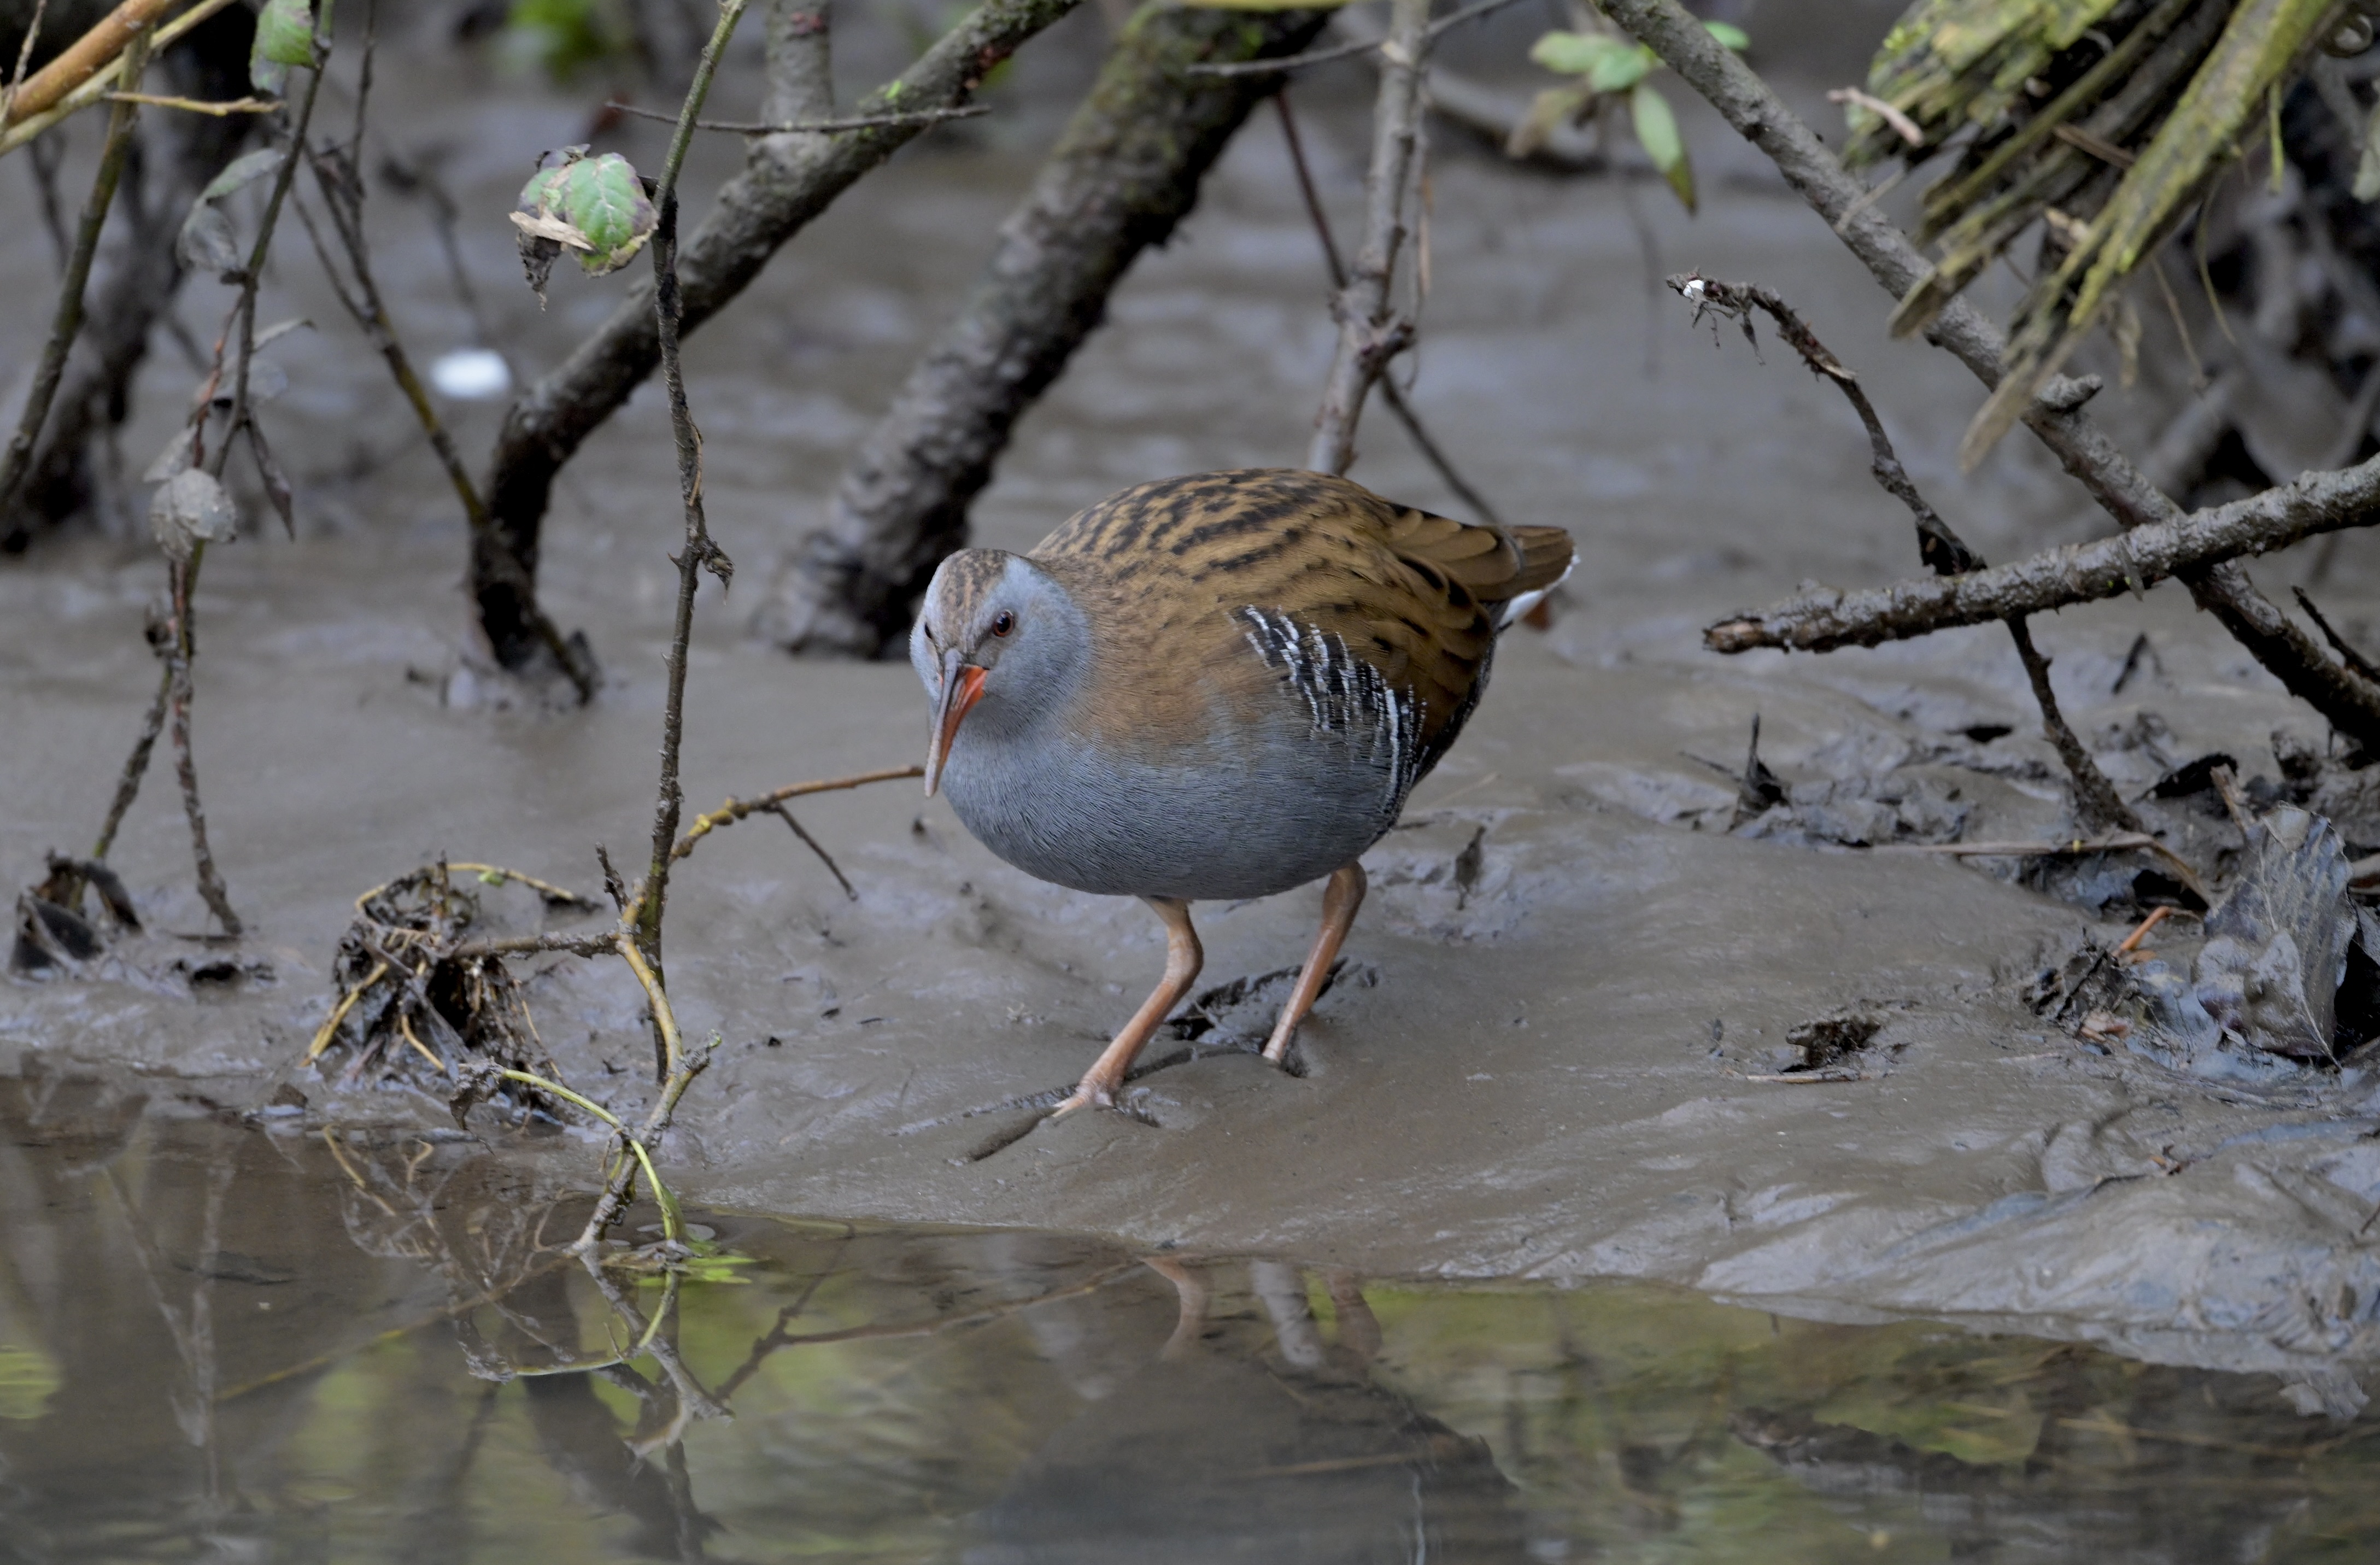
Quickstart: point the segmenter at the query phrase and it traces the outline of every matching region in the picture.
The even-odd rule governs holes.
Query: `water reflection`
[[[585,1209],[531,1159],[495,1159],[466,1141],[259,1130],[157,1112],[139,1094],[38,1073],[0,1086],[0,1180],[12,1219],[0,1244],[0,1559],[595,1560],[1298,1561],[2303,1559],[2368,1558],[2380,1529],[2374,1430],[2343,1375],[2298,1383],[2143,1365],[2077,1347],[1913,1324],[1862,1328],[1783,1320],[1645,1286],[1497,1290],[1414,1286],[1260,1260],[1131,1253],[1077,1238],[708,1216],[717,1244],[751,1262],[671,1279],[565,1264],[544,1242],[575,1232]]]

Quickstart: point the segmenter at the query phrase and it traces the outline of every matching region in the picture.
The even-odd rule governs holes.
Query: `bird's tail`
[[[1503,529],[1521,557],[1520,566],[1506,582],[1499,584],[1500,590],[1509,593],[1498,606],[1497,625],[1500,630],[1531,613],[1555,587],[1565,581],[1576,564],[1573,545],[1567,531],[1555,527],[1520,526]]]

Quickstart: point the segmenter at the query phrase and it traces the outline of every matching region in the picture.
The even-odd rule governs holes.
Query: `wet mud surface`
[[[1144,909],[1041,886],[998,863],[911,783],[809,800],[799,815],[852,879],[853,900],[777,821],[752,819],[704,843],[671,898],[669,981],[686,1026],[724,1039],[662,1155],[691,1197],[723,1210],[1052,1230],[1411,1278],[1657,1280],[1817,1323],[1927,1316],[2098,1344],[2157,1365],[2347,1376],[2380,1350],[2380,1098],[2353,1065],[2214,1083],[2036,1013],[2027,995],[2089,935],[2110,945],[2137,919],[2139,859],[2092,861],[2043,890],[1908,846],[2065,834],[2058,773],[2005,636],[1990,627],[1824,660],[1702,653],[1699,625],[1813,578],[1864,584],[1915,568],[1906,518],[1873,485],[1850,413],[1780,352],[1712,346],[1646,278],[1624,202],[1643,205],[1662,262],[1777,287],[1865,380],[1920,484],[1988,558],[2100,530],[2078,491],[2016,443],[1966,480],[1950,458],[1977,392],[1942,355],[1882,336],[1885,298],[1751,152],[1690,118],[1709,200],[1690,223],[1649,186],[1544,179],[1445,147],[1415,402],[1512,520],[1571,526],[1583,560],[1553,631],[1512,638],[1471,730],[1367,863],[1374,892],[1288,1076],[1245,1052],[1310,933],[1318,891],[1199,913],[1215,996],[1152,1049],[1135,1108],[1034,1127],[1019,1102],[1073,1081],[1158,973],[1163,946]],[[267,293],[264,320],[305,313],[267,419],[299,487],[299,540],[257,534],[212,558],[199,596],[199,743],[217,855],[252,933],[235,953],[176,935],[202,927],[169,775],[153,775],[115,857],[153,932],[115,949],[93,977],[0,986],[0,1066],[96,1074],[184,1110],[263,1111],[279,1129],[453,1127],[435,1084],[382,1086],[295,1066],[329,1007],[332,951],[358,893],[443,853],[599,892],[595,844],[634,856],[648,833],[676,502],[661,399],[642,394],[565,475],[545,554],[555,617],[587,629],[613,681],[588,712],[543,714],[473,666],[456,584],[465,540],[432,463],[313,278],[293,266]],[[1049,128],[1033,110],[941,138],[857,188],[687,352],[714,531],[742,568],[731,597],[706,585],[687,709],[689,804],[909,761],[923,748],[924,700],[905,667],[793,663],[742,631],[869,418],[958,298]],[[1296,459],[1330,346],[1318,263],[1278,141],[1258,126],[1231,152],[1180,239],[1127,279],[1104,330],[1032,415],[978,514],[979,541],[1020,548],[1111,488],[1162,473]],[[154,677],[140,625],[163,569],[130,538],[56,541],[0,567],[0,861],[28,884],[48,851],[86,849]],[[2282,775],[2276,729],[2315,744],[2320,727],[2170,588],[2035,623],[2069,714],[2128,797],[2218,749],[2250,782]],[[499,220],[530,152],[577,139],[583,106],[526,88],[478,97],[418,55],[420,140],[490,221],[465,232],[473,274],[523,365],[552,363],[613,297],[573,277],[539,318]],[[650,1093],[639,997],[624,973],[549,957],[519,967],[541,1035],[573,1086],[623,1112]],[[381,269],[423,358],[469,341],[420,213],[375,197]],[[1328,199],[1352,223],[1363,141],[1345,76],[1316,88],[1315,140]],[[591,1180],[594,1146],[478,1117],[472,1131],[536,1180]],[[1451,503],[1385,420],[1366,425],[1358,479],[1424,505]],[[2350,536],[2324,606],[2351,637],[2380,622],[2380,561]],[[135,474],[170,430],[188,376],[170,356],[154,362],[125,451]],[[1742,757],[1755,713],[1783,795],[1735,832]],[[480,889],[491,930],[531,931],[548,916],[525,890]],[[484,451],[494,404],[455,404],[459,440]],[[38,247],[6,250],[12,283],[45,287]],[[2256,567],[2277,595],[2303,565],[2288,555]],[[197,284],[184,315],[212,322],[218,290]]]

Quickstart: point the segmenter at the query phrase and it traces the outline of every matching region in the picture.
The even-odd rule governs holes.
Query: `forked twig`
[[[1273,99],[1301,195],[1322,251],[1334,296],[1347,285],[1345,269],[1308,164],[1285,86]],[[1501,528],[1501,519],[1484,496],[1466,481],[1425,427],[1392,376],[1383,376],[1378,383],[1384,401],[1446,485],[1487,525]]]
[[[684,836],[676,840],[668,855],[674,862],[689,856],[697,842],[712,831],[759,812],[775,812],[790,799],[826,792],[847,790],[876,782],[922,776],[924,768],[916,764],[839,778],[795,783],[749,799],[730,798],[719,809],[698,816]]]
[[[1391,290],[1398,259],[1406,238],[1405,208],[1420,133],[1423,64],[1427,49],[1430,0],[1393,0],[1390,32],[1380,46],[1382,67],[1374,116],[1372,154],[1366,179],[1366,215],[1362,244],[1345,284],[1332,301],[1338,338],[1305,466],[1318,472],[1342,474],[1354,457],[1354,437],[1365,397],[1390,359],[1413,342],[1414,321],[1394,308]]]
[[[1915,487],[1858,379],[1819,341],[1806,323],[1770,289],[1722,282],[1690,273],[1669,278],[1669,285],[1693,306],[1697,324],[1708,314],[1733,319],[1757,352],[1752,312],[1755,308],[1770,316],[1779,335],[1797,351],[1812,372],[1841,391],[1862,422],[1871,444],[1871,470],[1878,485],[1905,506],[1913,518],[1922,563],[1942,576],[1961,576],[1985,566]],[[2010,614],[2005,619],[2050,738],[2073,782],[2077,816],[2086,831],[2141,831],[2142,822],[2105,776],[2063,716],[2049,679],[2048,661],[2034,646],[2024,614]]]
[[[32,96],[33,81],[24,83],[25,91],[12,98],[10,110],[0,120],[0,156],[30,142],[70,115],[103,101],[112,88],[125,79],[126,59],[120,52],[112,55],[83,77],[67,84],[47,106],[35,107]],[[150,47],[152,55],[165,48],[236,0],[200,0],[199,4],[154,30]],[[111,18],[92,31],[113,28],[117,51],[128,39]],[[43,76],[59,67],[69,56],[64,54],[44,68]]]

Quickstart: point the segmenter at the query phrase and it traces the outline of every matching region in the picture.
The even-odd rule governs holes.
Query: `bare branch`
[[[103,94],[103,101],[114,103],[130,103],[218,116],[238,114],[270,114],[281,111],[286,105],[279,100],[264,100],[249,96],[225,101],[203,101],[187,97],[112,91]]]
[[[2012,564],[1945,578],[1912,579],[1854,593],[1827,588],[1762,612],[1724,620],[1705,630],[1706,647],[1730,654],[1764,646],[1814,651],[1846,646],[1871,646],[1949,628],[2109,598],[2127,591],[2131,577],[2148,584],[2241,557],[2277,551],[2307,538],[2369,524],[2380,503],[2380,456],[2353,468],[2306,475],[2252,497],[2096,540],[2048,551]]]
[[[1903,233],[1872,204],[1861,206],[1864,190],[1813,132],[1748,67],[1673,0],[1609,0],[1605,13],[1649,47],[1717,108],[1729,124],[1762,151],[1896,299],[1904,297],[1927,274],[1929,265]],[[2220,563],[2194,569],[2188,581],[2194,598],[2292,692],[2358,744],[2380,752],[2380,691],[2327,658],[2316,642],[2258,592],[2236,565]],[[2135,528],[2173,517],[2178,510],[2082,411],[2071,382],[2053,381],[2026,410],[2022,420],[2101,506],[2123,527]],[[1963,299],[1953,299],[1925,328],[1926,338],[1957,357],[1987,388],[1998,384],[2006,342],[1998,329]]]
[[[1301,196],[1314,227],[1334,295],[1346,285],[1345,269],[1308,164],[1285,85],[1273,98]],[[1493,527],[1501,527],[1501,519],[1485,497],[1464,479],[1427,431],[1392,377],[1384,377],[1379,383],[1384,401],[1444,483],[1483,521]]]
[[[1275,75],[1296,71],[1311,66],[1365,55],[1382,46],[1386,38],[1362,38],[1284,58],[1231,63],[1196,64],[1187,68],[1192,75],[1226,78]],[[1429,25],[1424,40],[1431,43],[1452,28],[1481,18],[1513,4],[1516,0],[1476,0],[1474,4]]]
[[[1772,291],[1693,276],[1669,278],[1669,285],[1694,305],[1696,321],[1711,311],[1738,319],[1748,340],[1754,337],[1750,310],[1756,307],[1770,316],[1782,338],[1798,352],[1814,375],[1836,386],[1852,405],[1870,440],[1873,473],[1878,484],[1911,511],[1916,528],[1921,561],[1941,577],[1978,570],[1984,565],[1915,487],[1858,379],[1822,344],[1804,321]],[[2086,831],[2141,830],[2141,821],[2105,776],[2063,716],[2049,678],[2049,662],[2036,648],[2023,615],[2011,615],[2006,622],[2043,718],[2046,732],[2070,772],[2079,819]]]
[[[585,439],[618,408],[660,362],[658,325],[649,285],[639,283],[564,364],[521,392],[508,407],[484,491],[495,526],[474,544],[471,580],[482,628],[500,661],[517,668],[533,656],[539,641],[526,621],[542,519],[554,477]],[[773,135],[756,138],[747,148],[744,170],[722,190],[716,205],[686,242],[680,260],[681,332],[693,331],[741,293],[773,254],[853,184],[926,128],[908,124],[832,136]],[[1080,0],[986,0],[895,81],[854,105],[860,115],[958,106],[970,99],[988,73],[1030,37],[1072,10]]]
[[[1206,174],[1271,84],[1187,77],[1184,67],[1199,61],[1295,51],[1318,31],[1324,14],[1312,8],[1249,15],[1206,8],[1148,6],[1122,31],[1025,196],[1001,224],[998,245],[961,309],[919,358],[889,407],[846,463],[819,527],[806,533],[753,621],[759,633],[788,649],[877,656],[905,638],[917,599],[942,557],[965,541],[970,503],[990,479],[1018,420],[1104,318],[1110,294],[1144,249],[1161,244],[1197,199]]]
[[[1396,263],[1406,236],[1404,210],[1419,135],[1423,69],[1428,37],[1428,0],[1393,0],[1390,33],[1380,46],[1380,83],[1375,107],[1372,155],[1366,180],[1366,216],[1364,239],[1348,282],[1333,301],[1340,334],[1305,465],[1317,472],[1343,473],[1354,458],[1355,431],[1366,395],[1390,358],[1411,343],[1414,324],[1392,309],[1391,291]]]
[[[14,125],[54,107],[68,91],[91,79],[101,67],[117,59],[137,41],[149,37],[152,25],[175,0],[123,0],[122,4],[8,95],[4,124]]]
[[[85,291],[101,235],[130,152],[138,106],[119,102],[112,115],[100,164],[83,212],[64,274],[51,328],[16,431],[0,463],[0,504],[5,504],[21,484],[31,465],[34,448],[65,371],[67,356],[83,325]],[[149,55],[149,36],[145,29],[135,33],[126,52],[125,67],[136,84]]]
[[[103,100],[110,87],[123,79],[124,58],[117,52],[77,82],[71,82],[51,104],[37,111],[29,106],[30,98],[21,95],[12,98],[6,115],[0,117],[0,156],[26,144],[66,118]],[[152,55],[166,47],[236,0],[200,0],[199,4],[156,30],[150,47]],[[64,54],[44,69],[44,76],[67,61]],[[102,21],[95,33],[115,27],[114,18]],[[123,36],[119,30],[115,35],[116,48],[121,50]],[[34,81],[24,83],[27,95],[32,91]]]
[[[832,118],[801,119],[779,122],[697,120],[695,129],[748,135],[798,134],[838,134],[865,129],[919,127],[986,115],[991,111],[986,105],[966,105],[947,108]],[[613,101],[604,106],[635,117],[674,123],[676,115]]]
[[[313,220],[301,203],[298,213],[336,297],[381,356],[423,431],[462,506],[468,526],[476,538],[487,533],[491,516],[427,390],[415,370],[377,285],[364,228],[362,206],[364,183],[353,152],[332,146],[309,153],[317,184],[353,277],[353,289],[343,277]],[[592,699],[601,679],[582,644],[568,640],[531,598],[526,614],[527,625],[573,685],[581,703]],[[360,120],[363,98],[359,91],[358,112]]]
[[[651,241],[658,346],[677,456],[685,530],[681,552],[674,557],[679,583],[667,668],[668,681],[650,868],[632,903],[634,933],[622,932],[622,953],[658,998],[662,989],[662,938],[668,883],[683,799],[679,770],[688,649],[701,572],[710,568],[724,585],[732,576],[733,564],[709,534],[702,492],[701,438],[687,404],[679,353],[682,303],[677,269],[677,183],[701,105],[707,96],[718,62],[749,0],[722,0],[718,19],[688,90],[655,192],[659,218]],[[657,1081],[668,1082],[683,1056],[666,1007],[656,998]]]

